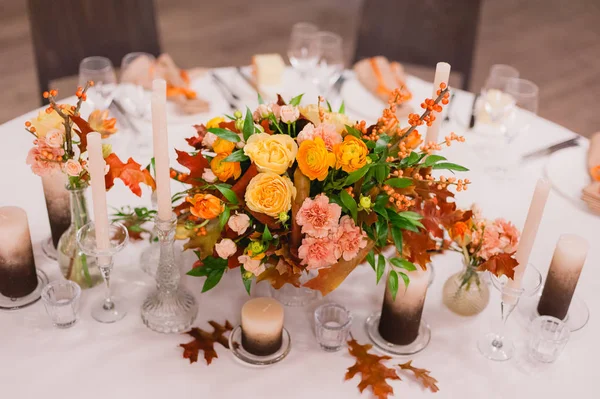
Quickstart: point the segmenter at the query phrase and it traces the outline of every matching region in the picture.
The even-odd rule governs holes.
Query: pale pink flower
[[[504,252],[509,253],[516,251],[520,237],[520,233],[518,229],[510,222],[503,219],[496,219],[495,224],[497,225],[500,232],[500,239],[502,244],[502,248]]]
[[[214,143],[217,139],[218,138],[214,133],[208,132],[207,132],[204,137],[202,141],[202,145],[207,148],[212,148]]]
[[[26,160],[26,163],[31,166],[33,173],[39,176],[45,176],[57,170],[61,170],[61,163],[59,162],[46,161],[41,151],[46,151],[47,153],[52,155],[53,159],[59,159],[64,154],[64,150],[61,148],[57,149],[43,146],[35,146],[29,150]]]
[[[245,270],[250,272],[257,276],[263,273],[266,269],[264,264],[261,264],[261,260],[252,259],[249,255],[240,255],[237,260],[243,265]]]
[[[298,255],[301,260],[301,264],[306,265],[308,270],[314,270],[329,267],[338,262],[338,257],[336,257],[336,252],[339,253],[336,244],[328,237],[320,238],[316,238],[308,236],[304,238],[301,245],[298,250]]]
[[[47,132],[45,136],[45,141],[48,146],[52,148],[62,148],[62,147],[64,143],[64,136],[63,132],[59,129],[52,129]]]
[[[217,176],[214,173],[210,168],[205,168],[202,174],[202,179],[209,183],[213,183],[217,180]]]
[[[215,244],[215,249],[217,253],[220,258],[226,259],[235,254],[237,250],[237,247],[233,240],[227,238],[223,238],[219,243]]]
[[[341,143],[343,139],[340,133],[338,133],[334,124],[326,123],[321,124],[315,128],[312,123],[308,123],[297,136],[297,141],[299,145],[306,140],[312,140],[317,137],[320,137],[324,141],[326,148],[330,151],[332,151],[335,145]]]
[[[356,226],[353,219],[345,214],[340,220],[339,226],[336,232],[332,236],[333,240],[338,246],[344,260],[349,261],[356,257],[360,249],[364,248],[367,244],[366,237],[366,233],[360,229],[360,227]]]
[[[329,198],[324,194],[318,194],[315,199],[307,198],[305,199],[296,217],[297,224],[302,226],[302,233],[315,237],[326,237],[329,233],[337,227],[339,219],[341,215],[341,207],[334,203],[329,203]]]
[[[474,239],[481,240],[481,248],[479,252],[479,256],[486,260],[495,255],[503,253],[511,253],[515,251],[517,247],[519,238],[519,233],[515,226],[508,222],[502,219],[496,219],[494,222],[488,221],[485,225],[482,238],[479,233],[474,231]]]
[[[83,169],[80,163],[72,159],[70,159],[65,163],[64,168],[65,172],[70,176],[71,176],[75,177],[80,175],[83,170]]]
[[[277,120],[281,119],[280,118],[280,112],[281,106],[276,103],[271,103],[267,106],[272,110],[272,112]]]
[[[228,226],[235,232],[240,235],[244,233],[250,225],[250,219],[248,215],[242,213],[240,214],[235,214],[230,217],[228,221]]]
[[[315,136],[315,126],[311,123],[307,123],[304,127],[299,133],[296,139],[299,146],[303,141],[308,140],[313,140]]]
[[[254,112],[253,115],[253,119],[258,122],[259,121],[266,118],[273,112],[269,105],[264,104],[260,104]]]
[[[281,121],[287,124],[295,122],[298,119],[300,115],[300,111],[298,107],[291,105],[285,105],[280,107],[279,114]]]

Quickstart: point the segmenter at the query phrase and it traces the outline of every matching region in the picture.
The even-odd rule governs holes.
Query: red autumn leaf
[[[512,280],[514,277],[514,269],[518,264],[517,260],[512,257],[514,253],[501,253],[491,257],[485,262],[480,265],[477,270],[480,271],[489,271],[493,274],[498,277],[505,275]]]
[[[176,175],[180,177],[178,180],[188,184],[197,185],[201,184],[201,180],[202,176],[204,169],[210,167],[207,159],[203,156],[201,152],[196,152],[198,153],[192,155],[184,151],[176,150],[178,163],[185,167],[190,171],[188,172],[183,179],[181,172]]]
[[[236,128],[235,124],[235,121],[225,121],[219,123],[219,128],[226,129],[227,129],[235,133],[242,133]]]
[[[260,123],[260,124],[263,128],[265,132],[266,133],[270,134],[274,134],[274,132],[270,127],[269,120],[267,119],[263,119]]]
[[[282,106],[286,105],[286,103],[282,96],[279,94],[277,94],[277,105]]]
[[[435,237],[440,239],[444,239],[444,229],[448,229],[458,222],[466,221],[471,218],[473,212],[456,209],[456,204],[453,202],[439,201],[431,200],[419,201],[418,200],[415,206],[415,211],[419,213],[423,216],[421,222],[430,233]]]
[[[207,132],[208,132],[206,126],[202,124],[198,125],[193,125],[197,132],[197,135],[189,138],[186,138],[186,140],[190,146],[194,147],[196,150],[200,150],[202,147],[202,142]]]
[[[236,195],[240,203],[244,203],[244,194],[249,183],[251,179],[257,175],[258,171],[255,164],[251,164],[244,174],[239,178],[231,188],[231,189]]]
[[[141,198],[141,192],[140,183],[144,183],[154,190],[156,187],[154,180],[147,169],[142,169],[140,165],[131,158],[124,164],[115,153],[111,153],[105,160],[109,166],[109,170],[105,177],[106,190],[109,190],[114,184],[114,180],[118,178],[122,180],[125,185],[137,196]]]
[[[73,129],[79,137],[79,141],[80,141],[79,145],[80,153],[86,152],[87,148],[87,134],[94,131],[91,127],[89,123],[78,115],[71,115],[70,118],[75,124],[79,129]]]
[[[401,380],[395,370],[384,365],[381,361],[391,359],[389,356],[380,356],[372,354],[368,352],[373,346],[369,344],[361,345],[353,338],[348,341],[348,349],[350,354],[356,358],[356,362],[353,366],[349,368],[345,376],[345,380],[349,380],[359,373],[361,374],[361,381],[358,386],[360,392],[362,393],[367,387],[371,387],[374,395],[380,399],[385,399],[394,393],[393,388],[387,383],[387,379],[394,380]]]
[[[190,363],[197,362],[200,349],[204,352],[204,357],[208,365],[210,365],[213,359],[218,357],[213,344],[218,343],[228,349],[229,349],[228,339],[223,335],[226,331],[230,331],[234,328],[229,321],[225,321],[225,325],[220,325],[219,323],[212,321],[208,321],[214,330],[212,333],[207,332],[199,328],[193,328],[186,333],[194,338],[194,340],[185,344],[178,345],[184,349],[183,357],[190,360]]]
[[[419,368],[412,366],[412,360],[411,360],[403,364],[397,364],[403,370],[408,370],[413,372],[415,377],[419,380],[425,389],[429,389],[434,393],[439,391],[439,387],[437,385],[438,381],[434,378],[430,376],[430,371],[425,369]]]
[[[406,259],[413,263],[419,264],[421,267],[425,268],[431,261],[431,254],[429,251],[436,250],[436,242],[432,239],[427,231],[422,231],[417,233],[406,230],[402,232],[403,236],[403,254]]]

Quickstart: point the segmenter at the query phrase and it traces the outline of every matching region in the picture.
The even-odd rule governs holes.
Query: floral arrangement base
[[[45,285],[49,282],[48,278],[44,272],[38,269],[37,274],[38,283],[36,288],[32,292],[25,296],[20,298],[11,298],[0,294],[0,309],[5,310],[15,310],[23,308],[35,303],[41,298],[41,292]]]
[[[421,320],[418,336],[413,342],[407,345],[396,345],[384,339],[379,332],[379,325],[381,314],[379,311],[369,316],[366,321],[365,326],[368,337],[378,350],[392,356],[403,356],[415,354],[426,348],[430,341],[431,337],[431,331],[429,326],[423,318]]]
[[[318,299],[319,294],[318,291],[302,287],[296,287],[290,284],[286,284],[279,289],[272,288],[272,296],[285,306],[294,307],[301,307],[309,304]]]
[[[242,343],[242,331],[241,326],[237,326],[231,333],[229,337],[229,347],[238,360],[247,365],[254,366],[268,366],[279,362],[287,356],[291,349],[291,337],[288,331],[284,327],[282,333],[282,344],[280,349],[272,354],[267,356],[258,356],[250,353],[243,348]]]

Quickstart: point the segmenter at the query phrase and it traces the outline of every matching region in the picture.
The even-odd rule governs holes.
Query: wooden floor
[[[540,86],[540,115],[586,136],[600,129],[600,114],[597,101],[600,87],[600,0],[484,0],[479,33],[472,90],[478,90],[485,79],[490,66],[496,63],[510,64],[520,70],[522,77],[532,80]],[[184,67],[237,65],[248,64],[253,53],[276,52],[285,53],[291,24],[303,20],[314,22],[323,28],[340,33],[344,37],[346,53],[349,59],[352,51],[361,0],[262,0],[254,2],[243,0],[198,1],[187,0],[156,0],[163,49],[171,54],[179,65]],[[0,97],[0,124],[38,106],[38,90],[35,77],[32,47],[24,0],[0,0],[0,85],[4,94]],[[432,71],[420,72],[422,77],[432,78]]]

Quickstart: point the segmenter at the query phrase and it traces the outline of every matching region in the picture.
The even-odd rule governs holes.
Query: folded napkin
[[[584,188],[582,194],[582,198],[593,212],[600,214],[600,131],[591,137],[588,153],[588,169],[593,182]]]
[[[396,62],[391,62],[386,58],[382,56],[364,59],[356,63],[353,68],[359,82],[369,91],[384,102],[387,103],[390,95],[394,89],[402,87],[408,93],[410,99],[410,92],[406,86],[406,77],[403,66]],[[398,113],[405,116],[413,110],[407,103],[405,103],[398,108]]]

